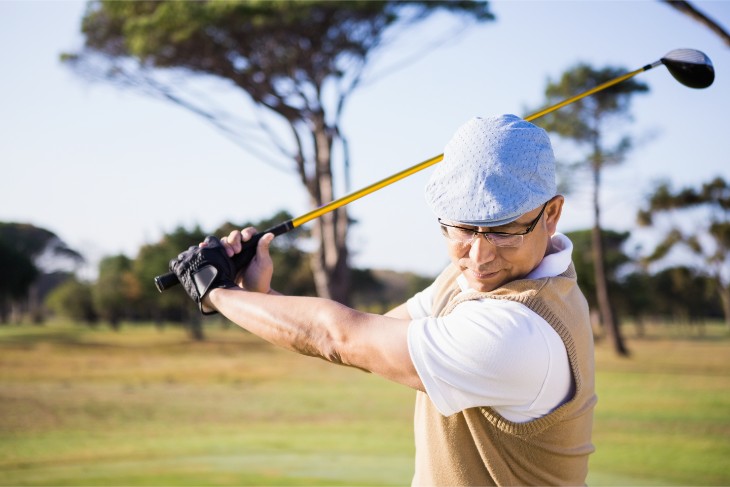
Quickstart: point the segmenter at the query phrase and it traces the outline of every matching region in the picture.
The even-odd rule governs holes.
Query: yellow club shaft
[[[574,96],[556,104],[534,113],[525,117],[524,120],[531,121],[559,109],[576,101],[624,81],[654,66],[652,65],[648,65],[608,81],[582,93]]]
[[[390,176],[331,202],[292,220],[293,227],[297,227],[356,200],[381,189],[391,184],[433,165],[441,161],[445,157],[441,154]]]
[[[234,264],[239,268],[244,268],[253,257],[255,250],[255,243],[264,233],[271,232],[277,235],[285,233],[310,221],[381,189],[424,169],[434,165],[443,160],[445,154],[440,154],[404,170],[331,202],[319,208],[286,222],[280,224],[256,235],[249,243],[248,251],[239,253],[234,259]],[[662,63],[656,62],[601,84],[592,89],[525,117],[525,121],[531,121],[585,97],[619,83]],[[179,283],[177,276],[172,271],[166,274],[155,277],[155,284],[160,292]]]
[[[444,155],[440,154],[363,188],[333,201],[292,220],[292,226],[295,228],[372,193],[422,170],[434,165],[443,160]],[[563,107],[576,101],[617,84],[653,67],[655,65],[647,65],[643,67],[608,81],[582,93],[527,116],[524,120],[531,121]]]

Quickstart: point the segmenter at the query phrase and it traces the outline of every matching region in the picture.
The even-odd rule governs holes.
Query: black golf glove
[[[227,255],[225,249],[218,238],[211,236],[205,238],[206,247],[192,246],[187,250],[181,253],[169,262],[169,269],[176,274],[188,295],[196,302],[202,314],[206,315],[215,314],[216,310],[205,310],[202,304],[203,297],[212,289],[222,287],[235,287],[235,280],[236,270],[232,260]]]

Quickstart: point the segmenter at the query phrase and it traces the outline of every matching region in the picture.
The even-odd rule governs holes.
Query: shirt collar
[[[573,245],[569,238],[563,234],[559,233],[555,233],[551,238],[552,248],[552,253],[545,256],[538,266],[525,277],[527,279],[538,279],[548,277],[555,277],[565,272],[571,264]]]

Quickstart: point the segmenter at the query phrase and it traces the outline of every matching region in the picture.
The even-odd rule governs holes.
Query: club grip
[[[241,252],[235,255],[232,259],[235,268],[237,272],[247,267],[255,255],[258,242],[266,233],[272,233],[277,236],[287,232],[294,228],[292,221],[290,220],[256,234],[249,240],[243,243]],[[179,284],[179,280],[176,274],[172,272],[156,276],[154,279],[155,285],[160,293]]]
[[[154,279],[155,285],[159,292],[162,292],[180,283],[176,274],[172,272],[168,272],[168,273],[156,276]]]

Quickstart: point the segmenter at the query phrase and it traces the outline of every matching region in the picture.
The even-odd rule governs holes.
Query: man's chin
[[[502,271],[499,271],[491,273],[481,273],[473,271],[469,269],[464,269],[462,272],[466,279],[471,289],[480,292],[490,292],[500,287],[506,280]]]

